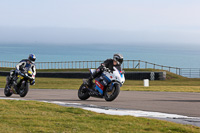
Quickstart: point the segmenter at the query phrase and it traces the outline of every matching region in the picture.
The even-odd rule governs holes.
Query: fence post
[[[147,62],[145,62],[145,69],[147,69]]]
[[[199,70],[199,79],[200,77],[200,68]]]
[[[127,66],[128,64],[128,69],[129,69],[129,59],[127,63],[128,63]]]
[[[88,68],[88,60],[87,62],[87,70]]]
[[[140,59],[139,61],[139,70],[140,68]]]

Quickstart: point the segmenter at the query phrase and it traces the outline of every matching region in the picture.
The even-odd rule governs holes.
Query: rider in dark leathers
[[[15,71],[11,71],[10,74],[9,82],[8,84],[12,82],[12,80],[15,84],[16,83],[17,77],[17,75],[23,73],[24,69],[26,66],[27,65],[31,65],[31,69],[34,75],[36,75],[36,69],[35,64],[36,56],[34,54],[30,54],[28,58],[29,59],[24,59],[19,62],[20,63],[16,65],[16,69]],[[30,84],[33,85],[35,84],[35,80],[32,80]]]
[[[108,59],[103,62],[96,70],[89,78],[85,83],[86,85],[91,86],[92,84],[92,80],[96,78],[97,77],[102,74],[103,71],[107,68],[112,71],[113,71],[113,66],[115,66],[120,72],[121,70],[121,65],[123,62],[123,56],[120,54],[114,54],[113,59]]]

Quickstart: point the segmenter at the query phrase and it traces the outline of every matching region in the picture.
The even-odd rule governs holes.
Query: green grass
[[[122,86],[121,90],[138,91],[158,91],[177,92],[200,92],[200,79],[193,79],[185,78],[183,79],[173,79],[162,81],[150,81],[150,87],[144,87],[143,85],[143,81],[137,80],[126,80],[124,85]],[[31,88],[47,89],[78,89],[82,83],[82,79],[76,79],[58,78],[38,78],[40,77],[36,78],[36,85],[32,86],[31,87]],[[2,76],[0,76],[0,87],[3,88],[5,87],[6,79],[6,77]]]
[[[57,133],[65,132],[69,133],[74,132],[82,133],[91,132],[107,132],[112,133],[121,132],[146,133],[144,132],[153,133],[200,133],[200,128],[190,125],[183,125],[170,122],[162,121],[153,119],[133,117],[131,116],[116,116],[101,114],[96,113],[77,108],[64,107],[57,105],[52,104],[33,101],[24,101],[4,100],[0,100],[0,132],[7,133],[11,133],[15,132],[16,133],[21,132],[19,133],[28,132],[52,132]]]

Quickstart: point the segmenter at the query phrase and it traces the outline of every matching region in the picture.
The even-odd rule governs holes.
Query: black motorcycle
[[[6,83],[4,91],[5,96],[9,97],[10,96],[13,94],[17,94],[21,96],[19,97],[25,97],[27,94],[29,90],[29,86],[31,81],[35,79],[35,76],[32,71],[30,66],[26,66],[28,67],[25,67],[24,71],[17,75],[15,75],[13,79],[10,79],[10,76],[7,76],[6,81]],[[14,75],[14,70],[12,70],[10,71],[11,75]]]

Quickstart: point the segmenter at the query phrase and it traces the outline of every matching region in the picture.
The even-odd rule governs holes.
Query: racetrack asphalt
[[[77,94],[78,90],[56,89],[30,89],[26,97],[22,98],[23,99],[29,100],[50,101],[56,101],[72,103],[80,103],[86,105],[95,105],[103,107],[109,107],[119,109],[141,110],[145,111],[149,111],[166,113],[182,115],[192,117],[200,117],[200,93],[178,92],[157,92],[135,91],[121,91],[119,95],[114,101],[110,102],[105,101],[104,99],[91,97],[87,100],[82,101],[78,98]],[[0,97],[5,97],[3,92],[3,88],[0,88]],[[12,94],[11,98],[16,98],[20,99],[19,95]]]

